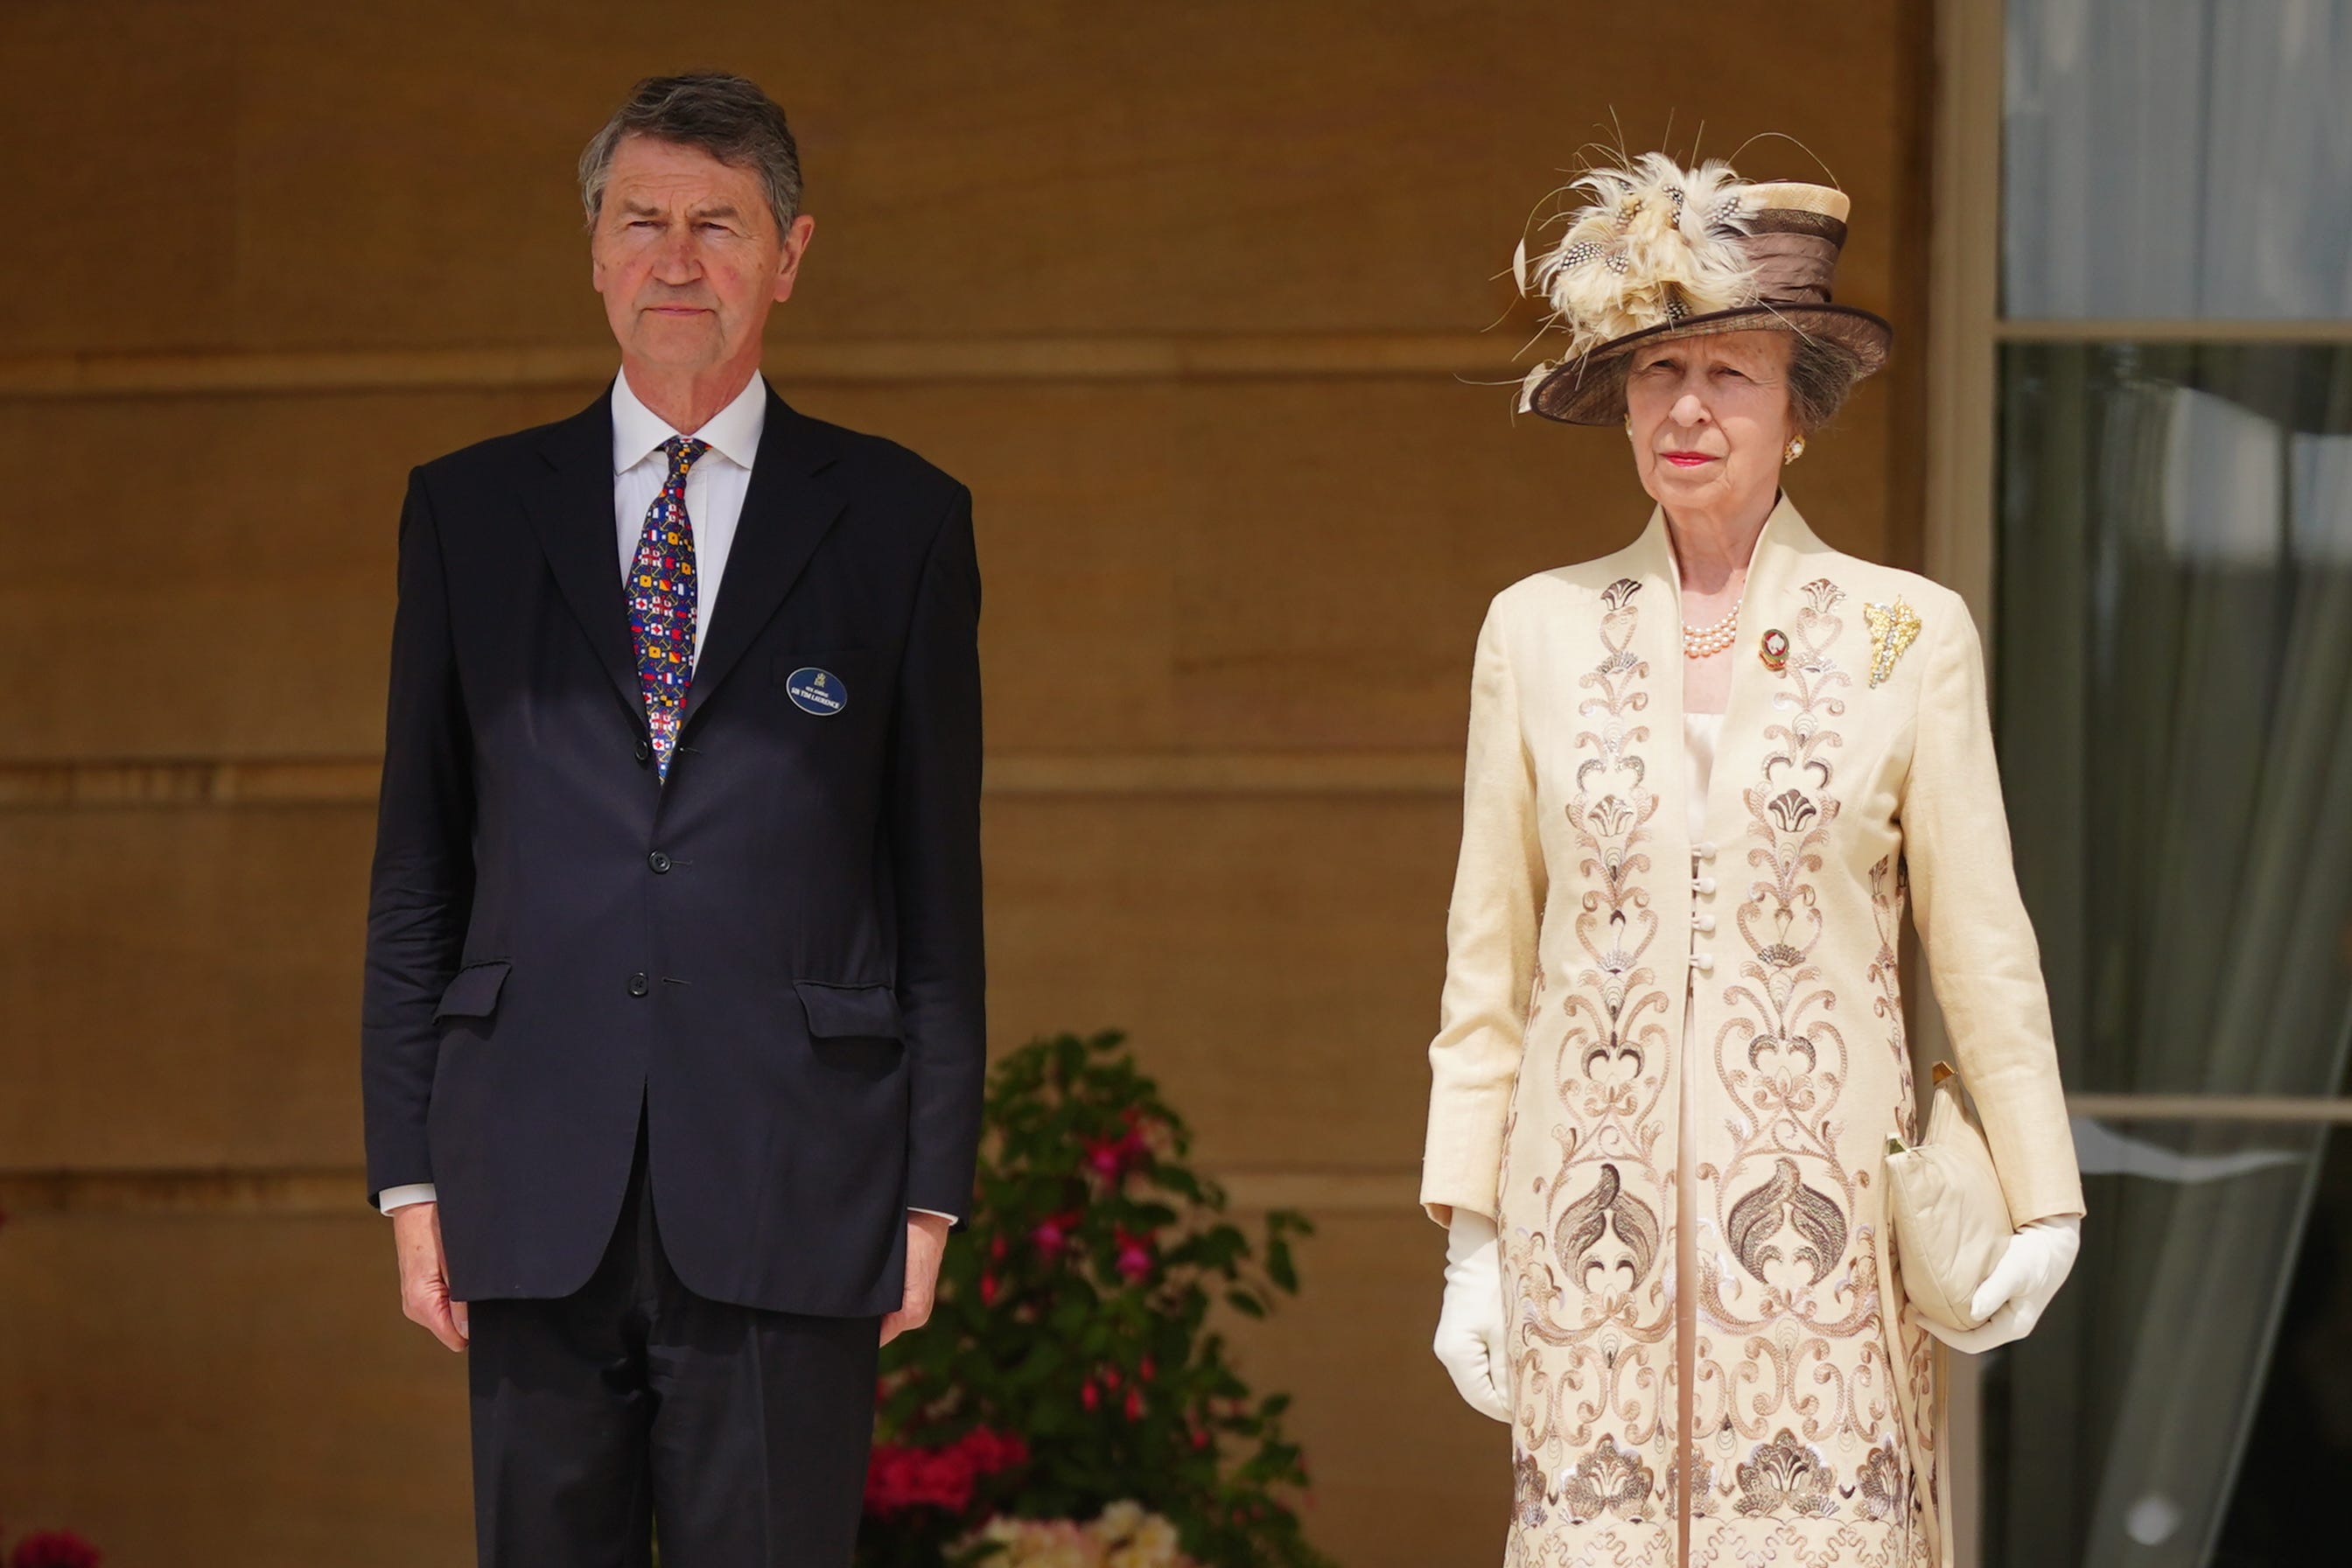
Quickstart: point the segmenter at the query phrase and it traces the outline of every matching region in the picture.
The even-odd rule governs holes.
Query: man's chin
[[[678,325],[644,324],[632,335],[628,347],[634,357],[648,364],[681,369],[718,363],[724,355],[724,344],[704,319],[696,319],[699,324],[691,329]]]

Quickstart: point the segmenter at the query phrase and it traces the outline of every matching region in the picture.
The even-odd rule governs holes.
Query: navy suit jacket
[[[984,1068],[977,568],[968,490],[903,447],[796,414],[772,390],[748,494],[691,681],[667,784],[653,766],[615,547],[609,395],[564,421],[476,444],[414,468],[402,514],[384,759],[368,920],[361,1053],[369,1190],[435,1183],[452,1294],[457,1300],[565,1296],[587,1281],[615,1226],[643,1103],[648,1120],[650,1190],[667,1254],[687,1288],[713,1300],[829,1317],[882,1314],[901,1303],[908,1206],[970,1215]]]

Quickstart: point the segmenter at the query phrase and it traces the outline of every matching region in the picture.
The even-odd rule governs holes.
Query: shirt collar
[[[763,378],[756,371],[738,395],[692,435],[731,462],[747,470],[752,468],[766,416],[766,389]],[[644,405],[634,393],[625,372],[615,374],[611,396],[614,473],[625,472],[658,451],[671,437],[682,434]]]

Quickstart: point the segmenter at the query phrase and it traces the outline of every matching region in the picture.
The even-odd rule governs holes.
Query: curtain
[[[2332,319],[2352,314],[2352,121],[2342,107],[2352,78],[2352,6],[2342,0],[2010,0],[2006,23],[2003,261],[2004,313],[2013,317],[2210,317]]]
[[[2003,363],[2003,522],[1996,689],[2021,879],[2043,941],[2069,1088],[2078,1090],[2316,1096],[2340,1092],[2352,1023],[2352,350],[2285,347],[2192,348],[2012,344]],[[2093,1185],[2084,1258],[2057,1312],[2011,1355],[2003,1384],[2008,1437],[1990,1563],[2163,1568],[2209,1564],[2246,1447],[2320,1163],[2315,1128],[2235,1126],[2170,1131],[2189,1164],[2147,1157],[2149,1130],[2087,1127],[2079,1140]],[[2252,1158],[2195,1163],[2223,1149]]]
[[[2004,355],[1996,698],[2021,882],[2041,935],[2067,1082],[2076,1091],[2324,1097],[2342,1091],[2352,1026],[2352,356],[2344,347],[2031,344],[2013,336]],[[2002,310],[2009,319],[2335,320],[2352,314],[2352,5],[2344,0],[2008,0],[2003,153]],[[1988,1565],[2200,1568],[2268,1535],[2230,1510],[2241,1474],[2279,1475],[2282,1455],[2250,1454],[2290,1281],[2305,1247],[2325,1140],[2314,1126],[2209,1123],[2078,1128],[2092,1210],[2075,1277],[2042,1328],[1988,1369],[1988,1415],[2000,1461],[1987,1473]]]

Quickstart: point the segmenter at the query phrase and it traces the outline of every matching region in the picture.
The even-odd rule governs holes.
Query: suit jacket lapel
[[[549,469],[526,487],[525,506],[558,584],[625,709],[642,728],[644,721],[643,701],[617,554],[612,465],[611,382],[590,406],[549,428],[537,445]]]
[[[743,508],[714,603],[700,607],[709,619],[680,719],[681,734],[741,658],[782,601],[846,503],[846,495],[824,475],[838,455],[825,427],[795,413],[771,387],[767,391],[767,411]]]

